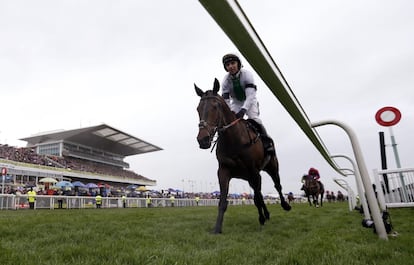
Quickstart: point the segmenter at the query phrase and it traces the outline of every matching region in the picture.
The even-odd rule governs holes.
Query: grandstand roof
[[[40,133],[32,136],[20,139],[20,140],[27,141],[29,146],[34,146],[42,143],[58,141],[66,141],[110,152],[124,156],[134,155],[162,150],[163,149],[145,141],[114,128],[105,124],[72,130],[66,130]]]

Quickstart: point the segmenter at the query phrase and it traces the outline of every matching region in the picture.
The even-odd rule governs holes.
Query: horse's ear
[[[204,93],[195,83],[194,86],[196,93],[199,97],[201,97],[205,94]]]
[[[216,77],[214,81],[213,92],[214,94],[218,94],[216,93],[218,92],[220,88],[220,84],[218,80],[217,79]]]

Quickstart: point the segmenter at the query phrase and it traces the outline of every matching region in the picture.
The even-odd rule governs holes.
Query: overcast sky
[[[191,191],[209,191],[218,190],[215,153],[199,149],[196,137],[198,130],[198,116],[196,109],[199,99],[194,90],[194,83],[204,90],[212,88],[214,78],[222,79],[225,73],[221,61],[222,54],[239,51],[197,0],[112,1],[106,0],[84,1],[62,1],[50,0],[36,1],[0,0],[0,97],[2,104],[0,132],[0,143],[23,147],[27,143],[17,140],[37,133],[59,129],[68,130],[105,123],[165,149],[158,152],[127,157],[132,170],[158,182],[155,189],[176,188]],[[336,1],[306,1],[242,0],[241,5],[295,93],[311,121],[338,120],[350,126],[357,134],[370,175],[373,168],[381,168],[378,132],[385,131],[389,169],[396,167],[391,145],[389,128],[380,126],[374,121],[375,114],[381,107],[394,106],[402,112],[402,120],[393,128],[402,167],[413,167],[414,97],[412,86],[414,82],[414,2],[408,0]],[[299,193],[301,176],[311,167],[318,168],[327,190],[342,190],[332,179],[341,177],[326,162],[255,72],[262,120],[276,143],[284,192]],[[317,128],[331,154],[353,155],[348,137],[340,128],[330,125]],[[249,192],[248,183],[234,179],[231,183],[231,192]],[[263,172],[263,193],[275,193],[270,177]],[[337,159],[338,163],[345,168],[353,168],[345,159]],[[356,190],[354,177],[344,179]],[[243,57],[244,68],[253,70]]]

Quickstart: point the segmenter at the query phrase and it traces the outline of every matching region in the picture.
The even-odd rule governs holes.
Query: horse
[[[323,183],[317,180],[311,175],[306,175],[304,176],[303,177],[305,182],[304,184],[304,188],[305,194],[308,199],[309,205],[312,206],[312,203],[310,198],[312,197],[314,207],[319,207],[319,203],[318,200],[320,195],[320,206],[322,207],[323,203],[324,187]]]
[[[341,191],[339,191],[337,192],[337,196],[336,200],[340,202],[341,202],[345,201],[345,197]]]
[[[331,192],[327,190],[326,193],[326,198],[329,203],[333,202],[332,201],[332,197],[330,193]]]
[[[201,149],[209,149],[214,141],[212,149],[216,146],[216,157],[218,161],[218,168],[217,172],[220,190],[218,209],[218,213],[214,230],[215,234],[222,233],[222,228],[224,216],[227,209],[228,203],[227,199],[229,190],[229,183],[232,178],[239,178],[247,181],[254,192],[254,203],[258,211],[260,225],[263,226],[266,220],[270,220],[270,214],[265,204],[261,190],[261,177],[260,173],[262,169],[270,175],[279,194],[282,208],[288,212],[292,207],[286,202],[282,192],[282,187],[280,183],[279,168],[278,162],[275,151],[270,154],[266,154],[259,133],[248,121],[241,118],[236,118],[235,114],[230,109],[223,97],[218,94],[220,87],[219,81],[215,78],[212,90],[203,91],[194,83],[195,92],[201,98],[197,108],[199,119],[199,129],[197,137],[198,144]],[[217,140],[213,140],[217,132]]]
[[[294,203],[295,198],[292,192],[290,192],[287,197],[287,198],[290,205],[293,201]]]

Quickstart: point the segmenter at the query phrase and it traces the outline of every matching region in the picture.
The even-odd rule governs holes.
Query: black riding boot
[[[267,154],[272,154],[275,152],[274,143],[271,137],[269,137],[266,131],[266,130],[262,124],[259,124],[261,132],[261,139],[263,143],[264,149]]]

